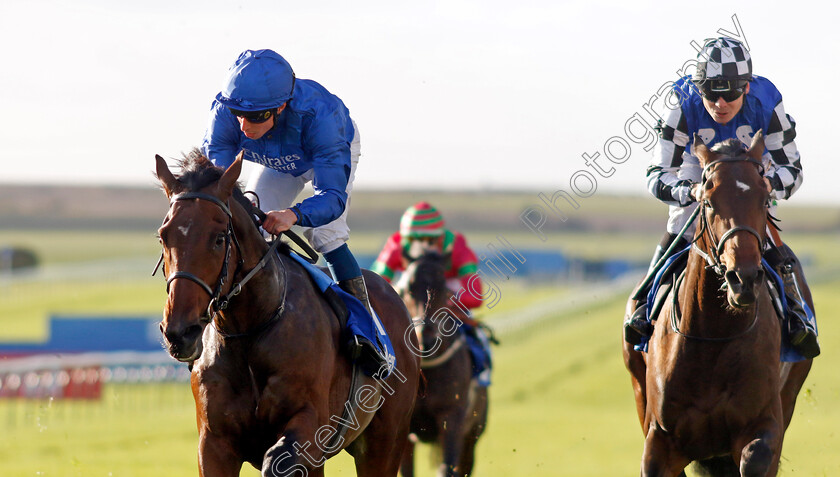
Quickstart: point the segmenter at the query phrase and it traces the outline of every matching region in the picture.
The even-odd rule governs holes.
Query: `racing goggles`
[[[695,83],[701,95],[706,99],[712,102],[716,102],[720,98],[727,102],[731,102],[736,100],[744,94],[748,81],[746,80],[713,80],[699,81]]]
[[[257,124],[265,122],[269,120],[274,114],[276,108],[258,111],[245,111],[239,110],[232,108],[228,108],[233,115],[244,118],[246,120],[251,123]]]

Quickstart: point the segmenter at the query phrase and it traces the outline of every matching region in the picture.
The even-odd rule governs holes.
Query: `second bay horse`
[[[645,441],[641,467],[642,476],[679,476],[692,461],[709,476],[776,476],[785,432],[791,420],[796,398],[811,367],[811,360],[789,363],[780,363],[781,325],[771,299],[761,261],[765,243],[769,194],[762,175],[763,134],[759,131],[746,151],[737,140],[724,141],[710,150],[696,134],[694,138],[694,153],[699,157],[703,171],[699,221],[684,274],[678,278],[657,319],[647,353],[640,353],[624,342],[625,363],[630,370]]]

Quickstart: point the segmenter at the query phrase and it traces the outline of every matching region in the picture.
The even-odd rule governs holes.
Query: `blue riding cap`
[[[295,76],[291,67],[285,59],[274,51],[267,49],[261,50],[245,50],[230,68],[223,89],[215,98],[218,102],[230,108],[245,111],[259,111],[279,107],[291,98],[294,90]]]

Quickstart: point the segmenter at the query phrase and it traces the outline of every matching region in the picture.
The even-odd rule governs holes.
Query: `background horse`
[[[724,141],[710,151],[698,136],[694,136],[694,147],[704,169],[700,218],[686,270],[662,308],[646,355],[633,350],[632,346],[624,342],[624,361],[631,373],[642,429],[646,436],[641,472],[645,476],[684,475],[683,469],[694,460],[698,470],[708,475],[761,476],[777,474],[784,433],[791,420],[796,397],[810,369],[811,359],[795,363],[780,363],[781,327],[766,285],[761,262],[766,236],[768,193],[761,171],[761,157],[764,150],[763,134],[758,132],[748,152],[736,140]],[[809,292],[805,298],[814,309]]]
[[[411,431],[421,442],[434,443],[442,450],[442,461],[437,474],[443,476],[470,476],[473,467],[475,446],[486,425],[488,408],[487,387],[479,385],[472,375],[472,360],[463,330],[458,328],[459,322],[466,319],[458,307],[446,306],[453,295],[446,285],[445,274],[448,257],[437,252],[427,252],[408,266],[400,282],[401,293],[408,308],[415,318],[416,331],[421,335],[422,355],[421,367],[428,381],[427,392],[418,398],[411,421]],[[410,442],[400,471],[404,477],[412,477],[414,442]]]
[[[386,380],[381,373],[359,377],[364,382],[354,397],[355,407],[347,403],[355,368],[344,354],[340,322],[303,267],[287,255],[271,251],[244,208],[232,197],[242,165],[241,156],[225,171],[215,167],[196,150],[182,162],[180,178],[174,176],[163,159],[157,156],[157,173],[171,206],[159,231],[168,293],[161,326],[167,348],[172,357],[192,364],[191,384],[196,405],[199,435],[199,468],[201,476],[238,476],[243,462],[249,462],[266,476],[302,475],[323,476],[323,461],[344,449],[354,456],[358,476],[396,476],[404,449],[419,378],[419,361],[403,341],[412,326],[404,304],[388,283],[369,271],[365,273],[371,303],[393,340],[398,365]]]

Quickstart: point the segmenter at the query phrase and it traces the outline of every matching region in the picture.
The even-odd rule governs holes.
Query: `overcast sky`
[[[355,188],[428,187],[501,189],[570,190],[570,180],[581,169],[593,174],[598,191],[645,193],[644,170],[651,154],[629,140],[624,124],[636,114],[649,119],[643,105],[697,53],[691,44],[726,31],[744,37],[752,53],[754,72],[771,79],[782,92],[788,113],[795,117],[806,182],[795,198],[799,202],[840,202],[836,184],[837,158],[834,127],[838,99],[833,87],[840,63],[833,56],[840,45],[835,13],[808,2],[669,2],[667,6],[645,1],[431,1],[427,2],[209,1],[150,0],[138,1],[84,0],[62,1],[4,0],[0,4],[0,109],[0,183],[153,184],[153,156],[176,157],[200,143],[211,100],[221,87],[227,68],[243,49],[274,48],[290,62],[299,77],[316,80],[343,99],[360,128],[363,152]],[[629,157],[615,163],[605,158],[604,143],[616,136],[632,146]],[[612,141],[612,157],[625,155],[616,139]],[[581,155],[602,156],[587,167]]]

